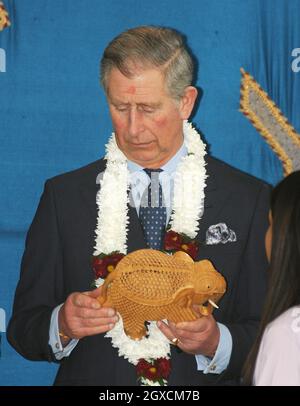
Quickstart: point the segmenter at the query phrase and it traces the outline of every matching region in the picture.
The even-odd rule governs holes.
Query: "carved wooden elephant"
[[[120,314],[123,320],[125,334],[134,339],[140,339],[146,334],[145,321],[151,321],[167,319],[174,322],[194,320],[198,317],[193,309],[193,305],[198,305],[202,315],[212,314],[213,306],[208,301],[218,302],[226,290],[226,282],[222,275],[216,271],[210,261],[206,260],[195,262],[185,252],[178,252],[172,256],[163,253],[159,251],[148,249],[142,249],[129,254],[120,261],[114,271],[109,274],[104,283],[101,295],[98,299],[103,306],[114,307]]]

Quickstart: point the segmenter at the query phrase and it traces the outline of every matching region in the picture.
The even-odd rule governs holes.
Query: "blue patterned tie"
[[[139,217],[144,233],[145,240],[149,248],[160,250],[162,247],[162,243],[166,225],[166,208],[163,199],[162,187],[159,182],[159,172],[163,171],[160,169],[146,169],[144,170],[150,178],[150,184],[143,194],[139,213]]]

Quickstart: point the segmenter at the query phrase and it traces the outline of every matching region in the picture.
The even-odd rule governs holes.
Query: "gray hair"
[[[168,92],[172,98],[179,100],[183,96],[185,88],[192,84],[194,67],[192,58],[185,45],[183,37],[175,30],[163,27],[146,26],[142,26],[131,29],[122,33],[110,42],[104,52],[101,62],[101,82],[106,93],[108,90],[108,78],[110,73],[113,68],[117,68],[122,74],[129,78],[134,77],[137,71],[155,67],[160,68],[165,77]]]

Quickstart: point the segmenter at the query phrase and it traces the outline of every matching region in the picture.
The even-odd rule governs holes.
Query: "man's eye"
[[[121,112],[125,112],[127,109],[127,107],[125,106],[115,106],[116,110]]]
[[[151,107],[144,106],[143,108],[142,106],[142,111],[146,112],[147,113],[153,113],[154,111],[155,110]]]

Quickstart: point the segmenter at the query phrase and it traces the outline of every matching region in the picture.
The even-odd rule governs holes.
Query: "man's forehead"
[[[121,94],[113,95],[113,96],[108,94],[108,101],[114,105],[118,105],[122,104],[131,105],[131,104],[138,105],[142,106],[145,105],[153,107],[160,107],[162,104],[155,95],[151,95],[136,97],[133,100],[128,94],[128,97],[125,96]]]
[[[107,85],[107,94],[108,98],[112,103],[143,104],[157,104],[163,101],[161,100],[170,97],[165,81],[165,78],[161,71],[157,68],[153,68],[142,71],[140,71],[135,75],[128,77],[115,68],[113,68],[109,76]]]
[[[164,97],[168,96],[164,89],[160,89],[154,86],[137,86],[132,84],[130,85],[118,86],[114,85],[108,87],[107,95],[109,100],[113,103],[129,103],[133,102],[136,104],[159,104]]]

